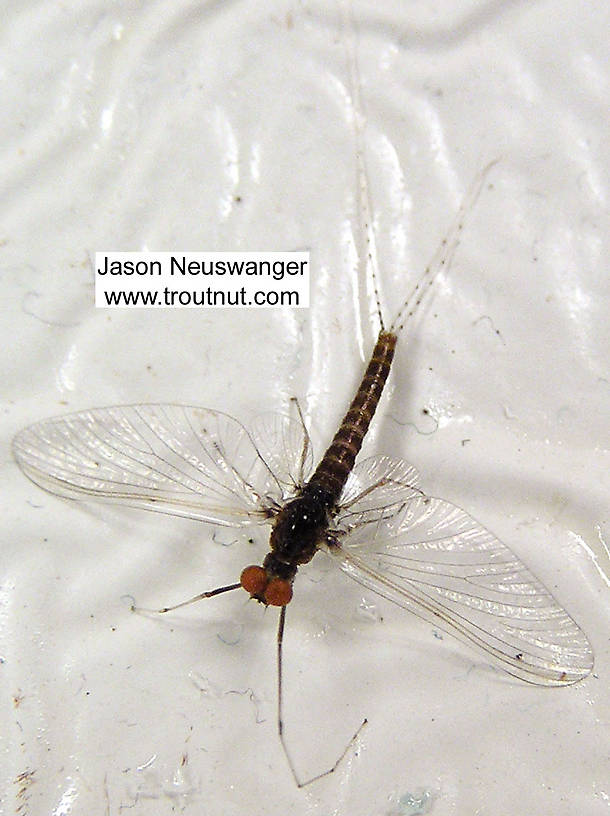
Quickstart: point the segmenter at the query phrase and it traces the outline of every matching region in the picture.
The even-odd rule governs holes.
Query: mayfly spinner
[[[399,333],[416,312],[440,269],[447,265],[457,245],[464,214],[478,196],[488,169],[483,170],[466,198],[449,234],[389,328],[385,328],[378,308],[381,329],[359,388],[335,436],[314,471],[310,439],[296,399],[292,401],[291,415],[263,419],[249,431],[235,419],[216,410],[173,404],[145,404],[92,409],[40,422],[20,432],[13,441],[14,456],[25,474],[38,485],[60,496],[111,502],[233,527],[260,523],[270,525],[270,550],[261,565],[246,566],[238,581],[201,594],[185,603],[242,588],[261,604],[280,607],[277,643],[278,679],[278,732],[296,783],[301,786],[334,770],[339,764],[303,783],[297,774],[285,744],[282,722],[282,639],[297,570],[323,549],[347,575],[368,589],[478,647],[511,674],[535,684],[561,686],[582,680],[592,670],[593,654],[587,638],[571,617],[510,549],[463,510],[443,500],[425,495],[413,465],[380,454],[355,463],[387,381]]]

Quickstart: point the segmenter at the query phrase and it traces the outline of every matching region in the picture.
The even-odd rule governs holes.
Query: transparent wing
[[[251,435],[258,451],[275,475],[279,483],[292,494],[307,481],[313,469],[313,452],[310,439],[298,410],[296,400],[291,400],[292,411],[288,416],[270,412],[256,417],[251,427]]]
[[[351,504],[351,531],[336,534],[336,546],[330,544],[327,551],[340,561],[341,567],[354,580],[427,621],[481,648],[510,673],[529,682],[547,685],[562,685],[576,682],[589,674],[593,665],[592,649],[584,633],[547,590],[509,548],[461,509],[441,499],[408,495],[395,514],[380,515],[376,523],[370,523],[370,509],[364,506],[361,524],[357,518],[358,503]]]
[[[231,526],[246,525],[269,518],[284,496],[285,489],[262,456],[245,428],[232,417],[209,409],[171,404],[144,404],[95,409],[42,421],[21,431],[12,442],[17,463],[31,480],[53,493],[72,498],[90,498]]]
[[[339,505],[335,518],[335,524],[343,530],[348,531],[355,525],[370,524],[395,513],[409,497],[423,494],[417,487],[419,476],[416,468],[402,460],[382,455],[366,458],[355,466],[349,476],[340,498]]]

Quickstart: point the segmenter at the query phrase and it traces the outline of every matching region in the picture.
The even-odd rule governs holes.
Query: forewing
[[[295,408],[292,414],[286,415],[275,413],[266,413],[255,418],[251,428],[251,435],[261,456],[271,469],[287,496],[291,495],[306,482],[313,468],[313,454],[312,447],[308,434],[300,416]]]
[[[93,409],[42,421],[21,431],[12,442],[17,463],[31,480],[53,493],[72,498],[91,498],[225,525],[240,526],[269,518],[283,489],[261,456],[245,428],[232,417],[209,409],[171,404],[144,404]]]
[[[328,551],[340,560],[342,569],[356,581],[429,622],[483,649],[508,672],[532,683],[554,685],[573,683],[587,676],[593,667],[592,649],[584,633],[547,590],[507,546],[461,509],[437,498],[417,496],[408,499],[393,516],[380,519],[376,524],[355,524],[346,536],[337,535],[337,546],[329,546]]]

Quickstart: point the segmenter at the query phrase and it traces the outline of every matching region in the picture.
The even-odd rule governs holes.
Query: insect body
[[[359,388],[339,428],[316,470],[298,496],[281,509],[275,519],[270,538],[271,551],[264,561],[262,568],[254,566],[246,568],[241,577],[241,585],[256,599],[270,605],[286,606],[292,596],[292,584],[299,565],[309,562],[318,550],[319,543],[324,540],[333,514],[337,507],[345,484],[353,468],[388,377],[397,339],[396,334],[382,330]]]

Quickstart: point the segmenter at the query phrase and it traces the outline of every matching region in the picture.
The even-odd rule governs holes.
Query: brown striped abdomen
[[[354,464],[356,458],[375,412],[389,374],[398,336],[392,332],[381,331],[379,335],[369,363],[356,395],[343,419],[337,432],[308,484],[318,485],[330,493],[337,501]]]

